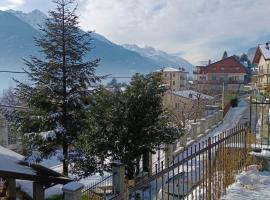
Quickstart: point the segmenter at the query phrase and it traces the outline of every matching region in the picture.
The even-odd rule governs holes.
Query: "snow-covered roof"
[[[263,56],[265,60],[270,60],[270,44],[268,43],[264,44],[262,44],[258,45],[257,49],[252,62],[256,64],[258,64],[261,56]]]
[[[199,96],[200,98],[201,99],[206,99],[211,100],[215,98],[213,97],[208,95],[192,90],[180,90],[182,91],[177,91],[173,92],[173,94],[186,98],[192,99],[194,100],[198,99]]]
[[[0,173],[1,175],[1,171],[6,172],[13,173],[11,172],[18,173],[29,175],[36,175],[36,172],[28,166],[22,165],[19,163],[22,162],[24,158],[22,155],[18,154],[15,152],[3,147],[4,146],[0,146],[0,161],[1,159],[0,166]]]
[[[270,44],[266,45],[267,44],[261,44],[263,45],[259,45],[260,50],[265,59],[270,59]]]
[[[70,179],[52,170],[41,165],[29,163],[25,161],[24,160],[24,156],[21,155],[2,146],[0,146],[0,177],[2,173],[3,174],[8,177],[17,178],[15,179],[32,180],[36,180],[40,178],[50,183],[65,183],[70,182]]]
[[[159,72],[186,72],[184,68],[177,68],[169,67],[165,67],[156,71]]]

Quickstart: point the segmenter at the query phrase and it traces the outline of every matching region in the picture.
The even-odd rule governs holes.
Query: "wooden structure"
[[[45,191],[46,189],[58,184],[65,184],[73,181],[67,177],[66,177],[59,173],[52,170],[41,165],[24,161],[24,157],[17,153],[0,146],[0,177],[7,182],[7,188],[6,195],[8,199],[12,200],[16,200],[16,180],[25,180],[33,182],[33,200],[45,200]]]

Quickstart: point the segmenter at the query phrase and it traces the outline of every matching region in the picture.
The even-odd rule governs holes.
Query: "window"
[[[175,77],[175,73],[173,73],[173,77]]]
[[[167,77],[167,73],[165,73],[164,76]]]
[[[221,67],[221,70],[224,70],[224,67]]]
[[[175,85],[175,81],[173,81],[173,85]]]
[[[216,67],[214,67],[213,70],[216,70]]]
[[[236,66],[236,70],[239,70],[241,68],[237,67]]]

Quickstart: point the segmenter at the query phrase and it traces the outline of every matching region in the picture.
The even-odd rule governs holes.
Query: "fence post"
[[[116,195],[124,193],[125,189],[125,166],[119,161],[113,161],[112,166],[113,182],[114,194]]]
[[[81,200],[83,198],[82,195],[82,190],[84,186],[83,184],[75,182],[71,182],[63,186],[62,191],[63,189],[64,195],[64,200]]]
[[[208,137],[208,173],[207,171],[208,175],[207,180],[208,184],[207,193],[208,200],[211,200],[212,189],[211,188],[211,181],[212,169],[211,150],[211,137]]]
[[[249,128],[250,134],[252,132],[251,127],[252,129],[251,125],[252,127],[252,95],[250,95],[250,106],[249,110],[250,108],[249,113]]]

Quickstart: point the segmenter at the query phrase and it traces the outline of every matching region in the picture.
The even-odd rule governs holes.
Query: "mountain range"
[[[119,45],[112,42],[103,36],[97,33],[92,33],[92,46],[93,48],[90,53],[86,55],[86,59],[91,59],[100,58],[101,60],[97,73],[103,75],[112,74],[112,76],[120,76],[129,77],[135,73],[148,73],[164,66],[183,67],[189,72],[193,72],[193,65],[180,57],[168,54],[150,47],[141,48],[136,45]],[[0,11],[0,25],[1,29],[0,34],[0,70],[8,70],[21,71],[25,66],[23,62],[23,58],[28,59],[30,55],[40,56],[39,47],[35,46],[34,37],[39,37],[40,33],[38,24],[43,24],[47,16],[39,10],[34,10],[28,13],[24,13],[20,11],[9,10],[7,11]],[[0,89],[6,88],[10,86],[14,85],[12,78],[23,79],[25,76],[17,74],[0,73]]]

